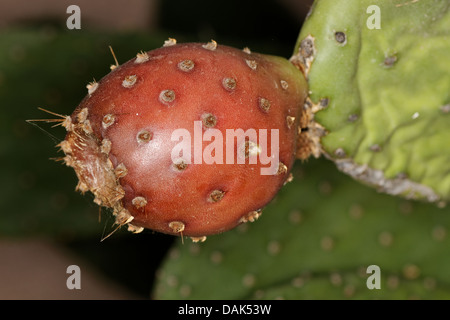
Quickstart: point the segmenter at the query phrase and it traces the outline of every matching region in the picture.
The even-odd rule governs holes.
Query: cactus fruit
[[[94,202],[101,206],[112,208],[117,226],[128,225],[128,231],[139,232],[146,228],[169,234],[190,236],[195,241],[204,240],[207,235],[223,232],[245,222],[257,219],[262,209],[289,179],[289,172],[293,165],[306,90],[306,83],[301,72],[286,59],[253,53],[248,48],[240,50],[220,45],[213,41],[206,44],[190,43],[177,45],[174,39],[169,39],[163,47],[149,52],[142,52],[124,64],[111,66],[112,71],[101,80],[88,84],[88,94],[71,116],[65,118],[63,124],[67,131],[66,138],[59,145],[65,154],[64,162],[75,169],[79,182],[76,189],[83,193],[89,191],[95,196]]]
[[[450,198],[450,149],[447,144],[450,139],[450,60],[448,54],[450,47],[450,1],[368,1],[321,0],[315,2],[311,12],[303,26],[291,61],[297,64],[307,77],[310,93],[307,104],[311,115],[310,127],[314,129],[314,136],[310,140],[312,148],[334,161],[339,169],[357,179],[375,187],[381,191],[414,199],[422,199],[442,205]]]

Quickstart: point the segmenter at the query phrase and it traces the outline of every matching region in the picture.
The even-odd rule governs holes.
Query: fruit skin
[[[180,234],[190,236],[196,240],[204,240],[204,236],[223,232],[243,222],[252,221],[259,217],[262,208],[266,205],[289,178],[289,173],[294,161],[306,90],[306,83],[301,72],[284,58],[251,53],[248,49],[241,50],[219,45],[212,41],[207,44],[190,43],[177,45],[171,38],[162,48],[139,54],[134,58],[120,66],[113,66],[111,72],[100,81],[88,85],[88,94],[63,125],[69,131],[60,146],[66,155],[66,165],[73,167],[79,179],[77,191],[94,193],[94,202],[102,206],[112,208],[118,225],[128,224],[129,231],[139,232],[146,228],[169,234]],[[195,139],[194,121],[201,121],[203,134],[211,128],[219,129],[225,139],[227,129],[279,130],[279,163],[273,175],[261,175],[260,169],[267,166],[260,162],[240,164],[234,163],[197,164],[189,158],[174,164],[170,154],[179,141],[172,141],[171,136],[175,129],[184,129]],[[268,133],[267,152],[271,152],[272,136]],[[210,144],[203,142],[203,151]]]
[[[316,147],[321,149],[324,155],[335,162],[338,168],[355,178],[388,193],[442,204],[450,198],[450,149],[448,145],[450,134],[448,128],[450,121],[450,61],[447,57],[450,46],[450,2],[444,1],[352,1],[319,0],[315,2],[311,13],[302,28],[292,60],[302,66],[308,79],[310,91],[309,103],[317,108],[313,122],[323,128]],[[379,9],[380,29],[368,27],[375,17],[374,7]],[[328,102],[323,108],[319,102],[326,98]]]

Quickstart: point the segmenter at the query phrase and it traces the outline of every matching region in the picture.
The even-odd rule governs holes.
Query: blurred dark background
[[[1,0],[0,5],[0,267],[0,299],[84,299],[149,298],[157,268],[176,238],[145,231],[137,236],[120,229],[102,243],[101,238],[114,230],[108,211],[95,206],[90,195],[83,196],[74,192],[76,178],[73,170],[52,159],[61,155],[55,146],[65,135],[62,127],[51,127],[56,123],[34,122],[34,126],[25,120],[56,118],[37,109],[39,107],[64,115],[70,114],[86,93],[85,85],[93,79],[100,79],[114,62],[108,47],[112,46],[120,63],[132,58],[138,51],[156,49],[170,36],[181,42],[216,40],[220,43],[241,48],[247,46],[254,51],[287,57],[291,55],[299,30],[313,0],[236,0],[220,1],[198,0],[137,0],[119,1]],[[66,286],[66,267],[73,264],[80,266],[82,273],[82,290],[68,290]],[[81,30],[70,30],[66,27],[67,7],[74,4],[81,8]]]

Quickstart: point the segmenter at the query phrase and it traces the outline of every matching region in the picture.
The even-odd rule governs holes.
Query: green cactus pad
[[[408,298],[439,299],[450,299],[450,257],[447,253],[450,243],[448,228],[450,224],[450,208],[441,209],[432,204],[407,200],[379,193],[371,188],[364,186],[337,170],[332,162],[322,159],[315,159],[296,166],[294,180],[283,188],[280,194],[263,212],[257,222],[244,224],[236,229],[220,235],[208,237],[204,243],[193,243],[187,238],[178,240],[178,245],[172,248],[158,274],[158,282],[152,295],[158,299],[370,299],[404,299]],[[368,289],[366,283],[371,273],[366,273],[369,265],[377,265],[380,269],[380,289]]]
[[[310,100],[317,110],[314,120],[324,128],[327,133],[320,139],[320,147],[325,155],[336,162],[338,168],[356,178],[376,187],[381,191],[410,198],[426,200],[442,204],[450,199],[450,77],[450,2],[427,0],[369,1],[319,0],[315,4],[301,31],[292,60],[299,62],[307,75],[311,93]],[[319,102],[325,98],[328,103],[324,108]]]

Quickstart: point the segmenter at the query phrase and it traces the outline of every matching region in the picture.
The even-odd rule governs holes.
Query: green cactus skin
[[[236,229],[221,235],[209,237],[203,244],[180,240],[171,250],[158,273],[158,281],[152,296],[158,299],[403,299],[413,298],[432,299],[450,299],[450,257],[448,253],[450,242],[448,231],[450,224],[450,208],[443,209],[429,203],[408,200],[383,194],[359,183],[336,169],[333,163],[324,159],[312,159],[303,164],[296,164],[294,180],[283,188],[275,201],[268,206],[257,222],[244,224]],[[367,289],[366,282],[369,276],[366,272],[369,265],[379,265],[381,289]]]
[[[311,12],[302,29],[291,61],[300,65],[307,75],[310,88],[310,98],[316,126],[327,132],[320,139],[319,147],[324,155],[334,161],[339,169],[359,180],[376,187],[380,191],[415,199],[423,199],[443,205],[450,199],[450,72],[450,1],[421,0],[373,1],[318,0],[314,4]],[[379,29],[371,25],[378,17]],[[327,106],[321,105],[319,101],[327,101]],[[380,16],[375,14],[378,7]]]

